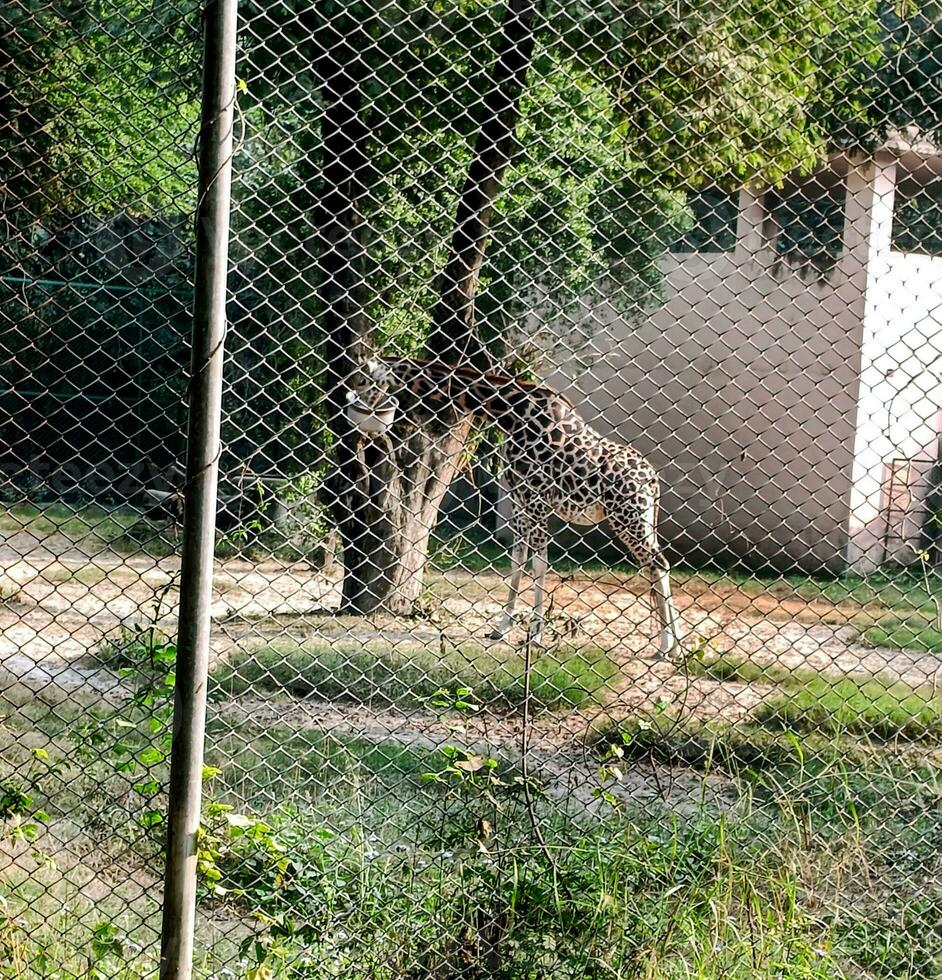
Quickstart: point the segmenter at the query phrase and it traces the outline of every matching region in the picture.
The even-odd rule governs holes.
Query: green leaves
[[[124,209],[153,214],[189,210],[193,204],[195,168],[191,151],[198,115],[197,35],[178,5],[166,17],[156,16],[152,6],[132,0],[108,0],[85,8],[77,15],[61,16],[52,5],[33,6],[20,31],[4,32],[0,84],[0,117],[19,121],[19,134],[27,135],[13,153],[0,161],[0,175],[8,187],[26,179],[26,189],[22,196],[32,210],[108,213]],[[185,51],[193,56],[188,70]]]
[[[149,746],[137,755],[137,761],[143,766],[147,767],[159,764],[164,761],[166,757],[166,753],[155,746]]]
[[[790,171],[806,170],[820,160],[831,134],[819,124],[824,114],[846,112],[846,96],[833,81],[874,51],[876,8],[873,3],[852,9],[836,0],[749,2],[714,0],[710,4],[613,2],[593,9],[589,4],[556,3],[550,8],[559,46],[588,68],[611,89],[621,121],[620,133],[630,153],[654,180],[674,186],[714,181],[739,185],[751,182],[776,183]]]
[[[472,687],[456,687],[453,691],[447,688],[440,688],[430,697],[426,699],[428,704],[439,712],[444,713],[452,711],[463,713],[472,713],[480,710],[481,705],[474,700],[474,693]]]
[[[18,783],[10,778],[0,782],[0,820],[8,820],[14,817],[24,816],[29,813],[33,800],[31,796]]]

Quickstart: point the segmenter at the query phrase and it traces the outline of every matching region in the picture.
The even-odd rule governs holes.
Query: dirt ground
[[[146,619],[172,631],[175,626],[179,559],[120,555],[104,547],[96,553],[58,534],[39,538],[25,531],[5,534],[0,547],[0,665],[23,682],[105,693],[119,682],[114,676],[82,661],[101,639],[123,624]],[[433,572],[428,580],[428,618],[405,621],[381,614],[366,620],[337,616],[338,579],[301,564],[231,560],[217,563],[213,609],[213,658],[224,658],[231,649],[283,637],[306,641],[318,636],[438,642],[441,632],[453,643],[491,644],[487,634],[506,593],[501,573]],[[656,628],[643,581],[608,575],[553,574],[548,580],[550,636],[603,648],[622,667],[621,677],[605,708],[538,719],[537,733],[546,742],[574,744],[598,723],[600,710],[611,720],[660,704],[681,708],[690,715],[732,722],[747,716],[768,691],[761,686],[688,677],[681,667],[655,659],[652,641]],[[857,643],[853,619],[860,611],[854,604],[744,593],[727,580],[715,584],[696,578],[675,587],[684,647],[690,649],[708,642],[712,653],[729,653],[787,667],[891,675],[914,685],[942,683],[942,659],[934,655],[876,649]],[[363,708],[305,704],[292,709],[300,721],[361,731],[379,726],[389,731],[391,719],[373,718]],[[431,719],[411,718],[410,726],[429,724]],[[521,642],[522,624],[509,640]]]
[[[48,698],[122,699],[126,692],[117,674],[96,666],[86,654],[122,625],[144,621],[174,632],[178,604],[179,559],[124,556],[103,546],[95,552],[60,535],[38,537],[19,531],[0,538],[0,671]],[[527,732],[529,765],[549,793],[565,805],[597,806],[598,762],[589,755],[590,738],[599,730],[640,713],[668,708],[676,716],[733,723],[747,719],[773,687],[689,676],[681,665],[658,659],[654,651],[655,624],[644,581],[612,572],[549,576],[549,640],[601,648],[622,668],[602,705],[536,714]],[[420,642],[437,649],[442,633],[452,644],[492,645],[487,635],[507,593],[501,572],[433,571],[427,581],[426,617],[407,621],[382,614],[368,619],[338,616],[339,579],[302,564],[230,560],[217,563],[214,579],[212,658],[217,663],[232,651],[284,638],[301,641],[331,638]],[[842,673],[888,674],[912,685],[942,684],[942,658],[922,653],[875,649],[855,641],[860,608],[852,604],[743,592],[731,580],[692,579],[674,585],[684,648],[689,651],[708,642],[711,653],[729,653],[761,663]],[[521,759],[521,716],[484,712],[455,724],[422,709],[407,714],[350,703],[258,695],[211,704],[210,711],[230,729],[280,725],[431,750],[453,741],[471,750]],[[628,769],[616,795],[639,803],[654,797],[678,810],[702,804],[706,795],[719,805],[735,805],[729,781],[652,763]],[[521,644],[530,594],[523,592],[521,622],[509,642]]]

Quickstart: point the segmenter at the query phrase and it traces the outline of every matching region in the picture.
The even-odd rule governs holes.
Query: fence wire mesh
[[[196,976],[264,978],[936,978],[942,976],[940,437],[942,413],[942,14],[935,3],[636,0],[327,0],[241,2],[226,362],[194,967]],[[200,86],[200,5],[195,2],[6,0],[0,7],[0,463],[0,978],[151,977],[158,967],[179,584]]]

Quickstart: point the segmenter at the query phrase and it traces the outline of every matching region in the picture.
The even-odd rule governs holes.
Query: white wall
[[[871,571],[885,559],[905,562],[914,560],[913,549],[899,539],[899,526],[887,526],[887,467],[894,458],[912,459],[918,464],[912,469],[923,477],[913,489],[910,514],[904,532],[913,544],[918,544],[928,482],[924,478],[936,457],[942,399],[942,258],[891,251],[885,216],[871,247],[861,365],[861,387],[857,421],[848,560],[853,571]],[[892,215],[893,185],[884,181],[881,210]]]

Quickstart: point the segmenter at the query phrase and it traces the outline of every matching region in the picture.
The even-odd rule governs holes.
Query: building
[[[942,237],[934,241],[933,210],[942,207],[942,158],[934,147],[896,136],[870,159],[834,155],[818,173],[761,194],[746,189],[734,197],[710,192],[699,197],[699,212],[712,218],[663,260],[666,301],[646,321],[634,325],[602,309],[599,328],[584,348],[564,358],[551,378],[601,431],[639,447],[659,468],[665,484],[663,534],[676,560],[732,562],[781,572],[870,571],[887,563],[910,563],[924,544],[938,451],[942,394]]]

